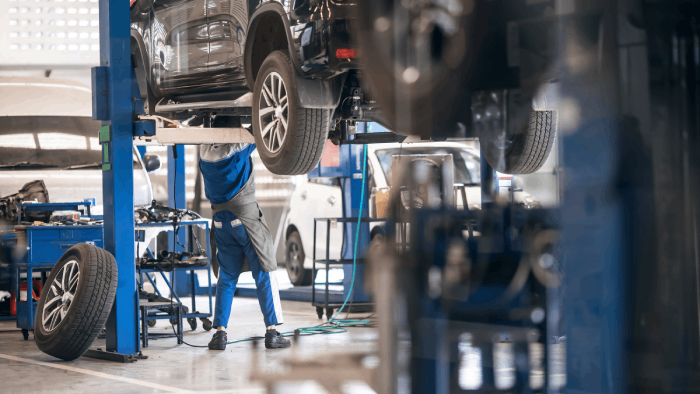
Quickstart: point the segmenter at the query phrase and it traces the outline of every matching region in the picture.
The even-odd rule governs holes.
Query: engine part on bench
[[[25,184],[19,192],[5,197],[0,198],[0,217],[16,223],[19,212],[19,208],[22,202],[30,202],[46,203],[50,202],[49,197],[49,193],[43,180],[35,180]],[[51,212],[39,211],[32,211],[23,214],[23,218],[29,221],[36,221],[47,222],[50,218]]]
[[[135,220],[144,223],[159,223],[171,221],[178,222],[188,217],[193,220],[201,219],[201,215],[192,211],[184,209],[176,209],[159,204],[154,199],[150,206],[135,208]]]
[[[208,259],[204,253],[176,252],[169,252],[164,250],[164,251],[159,252],[157,259],[149,258],[141,258],[137,260],[137,269],[159,269],[166,272],[169,272],[176,268],[193,268],[206,267],[208,263]]]

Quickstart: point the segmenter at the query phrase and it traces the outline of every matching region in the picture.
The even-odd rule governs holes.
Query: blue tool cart
[[[196,319],[200,319],[204,329],[208,331],[212,328],[212,323],[209,319],[213,313],[211,270],[211,260],[209,246],[209,220],[191,220],[178,223],[179,228],[186,230],[185,238],[188,252],[194,252],[196,247],[206,251],[206,265],[190,267],[185,264],[176,264],[171,267],[154,267],[144,268],[138,263],[137,270],[139,277],[139,287],[143,288],[144,278],[153,285],[158,299],[150,299],[142,290],[139,304],[141,313],[142,346],[147,348],[148,338],[155,338],[178,337],[178,344],[182,335],[182,319],[186,319],[193,330],[197,327]],[[189,277],[192,282],[192,288],[196,288],[195,283],[196,277],[194,273],[203,270],[207,271],[208,284],[207,289],[209,312],[199,312],[197,309],[195,293],[191,294],[192,311],[185,312],[181,300],[174,290],[176,283],[176,275],[171,275],[172,281],[168,279],[166,272],[189,272]],[[136,223],[136,236],[137,241],[145,241],[145,232],[149,230],[159,230],[164,231],[173,229],[173,222],[156,222],[154,223]],[[177,321],[178,333],[155,334],[148,332],[148,327],[154,325],[156,320],[169,319],[173,322]],[[163,304],[163,296],[158,289],[150,273],[159,274],[166,284],[172,295],[172,302]],[[200,244],[194,233],[195,226],[205,229],[206,239]],[[156,258],[148,248],[146,252],[154,259]]]
[[[12,269],[14,274],[13,289],[16,305],[17,328],[21,329],[24,339],[28,340],[28,332],[34,328],[34,320],[38,301],[32,298],[32,286],[28,283],[33,283],[32,277],[35,272],[42,272],[42,285],[46,278],[46,273],[50,271],[64,253],[74,245],[81,243],[88,243],[103,248],[103,224],[84,224],[82,225],[19,225],[14,227],[13,231],[3,234],[0,240],[6,247],[15,247],[23,235],[26,240],[26,252],[22,258],[12,262]],[[82,211],[83,214],[87,213],[87,222],[93,219],[90,210],[93,201],[88,200],[83,202],[67,203],[22,203],[17,216],[21,224],[22,211],[37,211]],[[26,300],[20,300],[21,276],[25,272],[27,284]]]

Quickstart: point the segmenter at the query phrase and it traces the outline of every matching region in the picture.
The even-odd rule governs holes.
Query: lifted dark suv
[[[371,105],[371,93],[363,82],[358,60],[359,53],[351,35],[354,6],[349,0],[296,0],[290,1],[226,0],[131,0],[131,35],[132,57],[146,113],[163,115],[171,119],[186,120],[192,125],[214,117],[214,127],[238,127],[242,124],[251,124],[260,157],[270,171],[282,175],[305,174],[317,165],[331,130],[343,130],[358,120],[378,121],[383,124],[380,114]]]

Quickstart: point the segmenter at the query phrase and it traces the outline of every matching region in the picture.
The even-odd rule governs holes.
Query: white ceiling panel
[[[0,0],[0,66],[99,66],[99,33],[98,0]]]

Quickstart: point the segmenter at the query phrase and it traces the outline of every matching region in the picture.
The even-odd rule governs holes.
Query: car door
[[[152,24],[153,50],[152,55],[157,77],[155,82],[163,91],[177,93],[184,88],[195,87],[207,82],[206,74],[208,70],[209,48],[209,42],[206,9],[204,5],[205,0],[154,0],[153,5],[154,15]]]
[[[248,22],[248,1],[236,0],[205,0],[209,33],[209,56],[207,65],[215,80],[241,80],[245,78],[243,68],[243,58]]]
[[[302,241],[305,254],[305,268],[311,268],[314,246],[314,218],[337,218],[342,217],[342,193],[337,178],[312,178],[300,185],[300,193],[294,193],[291,202],[290,216],[294,219],[290,222],[298,228]],[[330,259],[339,259],[342,245],[342,227],[339,223],[330,227]],[[325,258],[326,252],[326,231],[327,227],[325,221],[317,221],[316,226],[316,253],[317,259]]]

